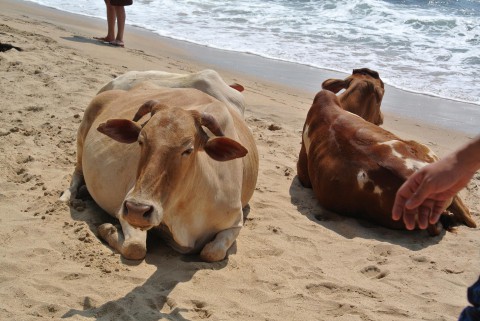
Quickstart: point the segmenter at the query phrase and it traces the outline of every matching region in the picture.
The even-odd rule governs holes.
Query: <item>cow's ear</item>
[[[244,157],[249,151],[239,143],[229,138],[225,137],[215,137],[208,140],[204,147],[205,152],[213,159],[217,161],[226,161],[238,158]]]
[[[339,91],[348,87],[348,81],[339,79],[326,79],[322,84],[322,89],[325,89],[334,92],[335,94],[339,92]]]
[[[230,87],[238,91],[238,92],[242,92],[244,91],[244,87],[240,84],[236,83],[234,83],[230,85]]]
[[[381,103],[382,100],[384,95],[384,89],[378,86],[375,86],[375,89],[374,89],[377,101],[377,102]]]
[[[100,124],[97,129],[100,132],[119,142],[128,144],[136,142],[142,128],[132,121],[125,119],[111,119],[104,123]]]

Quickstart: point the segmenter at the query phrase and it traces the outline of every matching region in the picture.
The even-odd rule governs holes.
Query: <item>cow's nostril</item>
[[[130,201],[126,201],[124,204],[124,210],[125,216],[130,214],[136,216],[142,216],[146,218],[152,214],[153,210],[153,206],[134,202]]]
[[[151,216],[153,212],[153,208],[154,207],[150,206],[150,209],[146,211],[143,215],[143,216],[145,219],[149,219]]]

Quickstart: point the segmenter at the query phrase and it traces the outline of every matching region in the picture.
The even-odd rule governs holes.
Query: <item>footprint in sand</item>
[[[388,257],[395,254],[394,247],[391,245],[385,245],[381,244],[383,245],[378,245],[374,246],[373,251],[374,254],[378,256],[384,257]]]
[[[381,295],[371,290],[351,285],[347,285],[343,286],[332,282],[324,282],[320,283],[312,283],[307,285],[306,288],[309,292],[314,293],[318,293],[324,295],[331,295],[335,297],[350,298],[366,297],[371,298],[380,298]]]
[[[207,309],[206,308],[207,304],[204,301],[192,300],[192,302],[194,306],[193,310],[197,313],[200,318],[208,318],[213,314]]]
[[[64,280],[76,280],[85,278],[89,275],[82,273],[70,273],[63,277]]]
[[[282,127],[276,124],[273,123],[268,126],[268,130],[273,131],[277,131],[282,129]]]
[[[364,267],[360,272],[367,277],[373,279],[381,279],[387,276],[388,275],[388,271],[383,271],[379,268],[377,266],[371,265],[370,266]]]

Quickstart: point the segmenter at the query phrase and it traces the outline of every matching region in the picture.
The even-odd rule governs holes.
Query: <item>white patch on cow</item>
[[[408,170],[412,170],[416,171],[428,164],[427,162],[423,162],[415,159],[409,158],[406,157],[395,150],[395,146],[393,146],[397,143],[401,143],[397,140],[391,140],[378,144],[388,146],[391,148],[391,152],[393,156],[403,160],[403,164]],[[433,159],[437,159],[434,153],[430,150],[429,151],[429,156],[435,158]]]
[[[309,127],[307,123],[305,126],[305,128],[303,134],[303,140],[307,155],[308,155],[310,146],[311,145],[311,141],[308,135],[309,134],[308,129],[309,131]]]
[[[357,181],[360,189],[363,189],[365,185],[369,180],[368,176],[364,170],[362,169],[358,172],[357,177]]]
[[[413,159],[408,158],[406,159],[405,160],[405,165],[407,169],[417,171],[429,163],[425,162],[424,162]]]
[[[389,140],[391,141],[382,142],[384,143],[379,143],[379,145],[385,145],[390,147],[391,148],[391,152],[393,156],[400,158],[404,158],[404,156],[395,150],[395,149],[394,145],[400,142],[397,140]]]
[[[373,193],[375,194],[382,195],[383,191],[378,185],[375,185]]]
[[[370,182],[373,184],[374,184],[374,190],[373,191],[374,194],[380,195],[384,192],[383,191],[380,187],[381,186],[376,185],[375,186],[374,181],[369,178],[366,172],[362,169],[360,169],[360,170],[357,174],[357,179],[358,185],[360,189],[364,189],[366,184]]]

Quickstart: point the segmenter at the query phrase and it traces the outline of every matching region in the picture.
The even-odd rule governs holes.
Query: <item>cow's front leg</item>
[[[234,227],[224,230],[216,234],[215,238],[210,242],[205,245],[200,254],[201,259],[207,262],[214,262],[223,260],[226,256],[228,249],[232,246],[236,239],[240,231],[241,226],[234,226]]]
[[[63,192],[59,199],[60,201],[65,202],[70,202],[71,200],[76,198],[76,195],[80,186],[84,184],[84,177],[82,171],[76,168],[72,176],[72,180],[69,188]]]
[[[99,226],[98,231],[102,239],[106,241],[109,245],[121,254],[124,258],[134,260],[140,260],[144,258],[146,254],[146,244],[147,232],[139,229],[135,229],[124,220],[120,220],[122,231],[118,231],[116,227],[109,223],[103,224]]]

